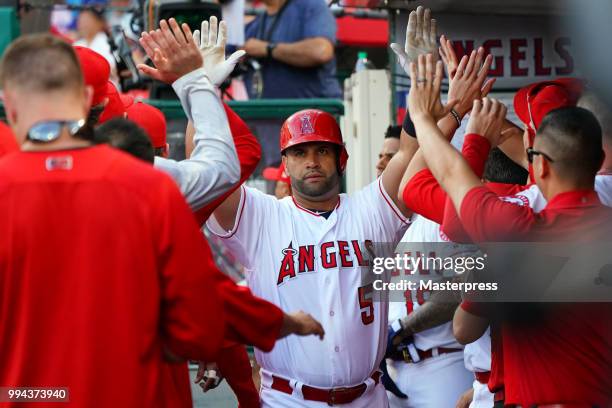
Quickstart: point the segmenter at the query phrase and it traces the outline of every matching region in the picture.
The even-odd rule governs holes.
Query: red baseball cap
[[[126,111],[124,107],[124,104],[115,86],[112,82],[108,81],[107,80],[106,91],[104,98],[108,98],[108,102],[100,116],[98,123],[101,124],[111,119],[118,117],[123,117]]]
[[[286,173],[282,162],[279,167],[268,167],[264,169],[262,174],[265,179],[273,181],[281,181],[290,184],[290,178]]]
[[[128,94],[120,94],[120,98],[122,102],[124,109],[127,111],[128,108],[134,104],[135,100],[135,99],[132,95]]]
[[[166,119],[163,113],[157,108],[141,101],[135,101],[126,110],[127,114],[127,118],[131,120],[145,130],[151,141],[154,148],[162,148],[166,147],[167,139],[166,140],[167,126]]]
[[[74,46],[76,54],[79,60],[84,79],[85,84],[91,86],[94,92],[92,103],[92,107],[101,104],[106,96],[107,90],[107,83],[110,77],[110,66],[107,60],[100,54],[88,48],[80,46]]]
[[[537,130],[546,114],[555,109],[570,106],[575,106],[579,98],[583,91],[584,85],[582,80],[574,78],[559,78],[559,79],[534,83],[520,89],[516,94],[514,98],[514,106],[515,112],[521,121],[526,125],[533,130]]]
[[[19,146],[15,137],[11,129],[7,124],[0,120],[0,157],[11,152],[19,150]]]

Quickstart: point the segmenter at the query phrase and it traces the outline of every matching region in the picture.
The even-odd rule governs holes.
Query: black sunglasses
[[[545,158],[545,159],[551,163],[554,163],[554,161],[550,156],[545,153],[538,151],[534,150],[534,149],[530,147],[526,149],[526,150],[528,161],[531,165],[533,163],[533,159],[535,155],[540,155]]]
[[[63,129],[66,128],[72,137],[74,135],[84,126],[85,122],[84,118],[79,120],[56,120],[42,121],[35,124],[30,128],[27,135],[28,139],[39,142],[50,142],[56,140],[60,136]]]

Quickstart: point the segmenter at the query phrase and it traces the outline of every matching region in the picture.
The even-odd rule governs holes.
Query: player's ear
[[[543,178],[549,177],[551,170],[551,166],[549,162],[544,157],[540,156],[539,160],[540,162],[539,171],[539,175],[540,179],[545,179]]]
[[[287,166],[287,155],[285,154],[281,154],[282,165],[283,165],[285,173],[288,175],[286,176],[291,176],[290,172]]]

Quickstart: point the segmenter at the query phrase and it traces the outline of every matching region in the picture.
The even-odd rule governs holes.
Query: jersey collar
[[[297,202],[293,196],[291,196],[292,199],[294,204],[297,208],[314,216],[324,218],[321,214],[316,213],[302,206]],[[334,209],[334,211],[338,209],[340,205],[341,198],[340,194],[338,197],[338,201],[336,206]],[[330,217],[328,218],[331,218],[331,214]]]

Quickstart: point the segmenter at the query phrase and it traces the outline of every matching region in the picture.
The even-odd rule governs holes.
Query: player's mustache
[[[316,171],[311,171],[306,173],[303,175],[303,179],[305,179],[312,176],[319,176],[323,177],[325,176],[322,172],[318,171],[314,170]]]

